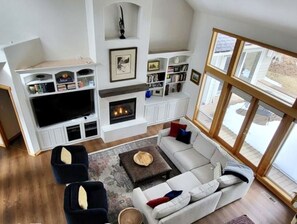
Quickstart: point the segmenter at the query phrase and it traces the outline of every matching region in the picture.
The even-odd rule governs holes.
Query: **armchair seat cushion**
[[[71,145],[67,146],[59,146],[55,147],[52,151],[51,158],[51,164],[53,173],[57,183],[64,184],[81,181],[85,181],[88,180],[88,168],[89,164],[88,159],[88,154],[84,146],[80,145]],[[61,152],[63,147],[66,147],[67,149],[71,154],[71,160],[72,158],[71,164],[65,164],[65,163],[61,161]]]
[[[64,210],[67,221],[68,224],[75,224],[86,223],[91,224],[95,223],[99,224],[108,223],[108,217],[107,219],[108,209],[107,196],[106,191],[102,183],[98,181],[91,181],[89,182],[78,182],[69,184],[65,189],[64,196]],[[82,209],[79,205],[78,200],[79,188],[81,185],[87,193],[88,203],[88,209]]]

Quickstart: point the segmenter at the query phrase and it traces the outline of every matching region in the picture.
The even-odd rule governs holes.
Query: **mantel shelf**
[[[136,92],[144,91],[148,90],[148,88],[147,84],[136,84],[138,85],[134,85],[122,87],[113,88],[109,89],[99,90],[99,95],[102,99],[103,98],[114,96],[131,93]]]

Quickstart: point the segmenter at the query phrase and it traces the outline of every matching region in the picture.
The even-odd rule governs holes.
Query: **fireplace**
[[[111,102],[109,103],[110,123],[111,124],[113,124],[126,121],[135,119],[136,113],[136,98],[131,98],[133,99],[129,99]]]

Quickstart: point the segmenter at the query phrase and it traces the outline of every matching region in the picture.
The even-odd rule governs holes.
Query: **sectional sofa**
[[[254,179],[253,173],[251,169],[237,161],[224,150],[216,143],[205,135],[190,121],[185,118],[181,118],[180,123],[186,125],[186,131],[191,132],[191,136],[189,144],[179,141],[175,137],[169,136],[170,128],[161,130],[158,135],[158,145],[181,172],[181,174],[169,179],[165,182],[144,190],[140,188],[134,188],[132,195],[133,205],[141,211],[144,215],[145,223],[154,224],[182,224],[192,223],[197,220],[230,203],[243,197],[249,189]],[[183,193],[170,200],[162,203],[161,202],[168,193],[178,191]],[[156,202],[157,200],[160,204],[153,207],[148,206],[147,202]]]

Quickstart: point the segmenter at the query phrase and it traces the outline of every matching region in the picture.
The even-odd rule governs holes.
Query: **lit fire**
[[[125,109],[121,107],[117,108],[116,108],[113,113],[114,115],[115,116],[119,116],[128,114],[128,110]]]

